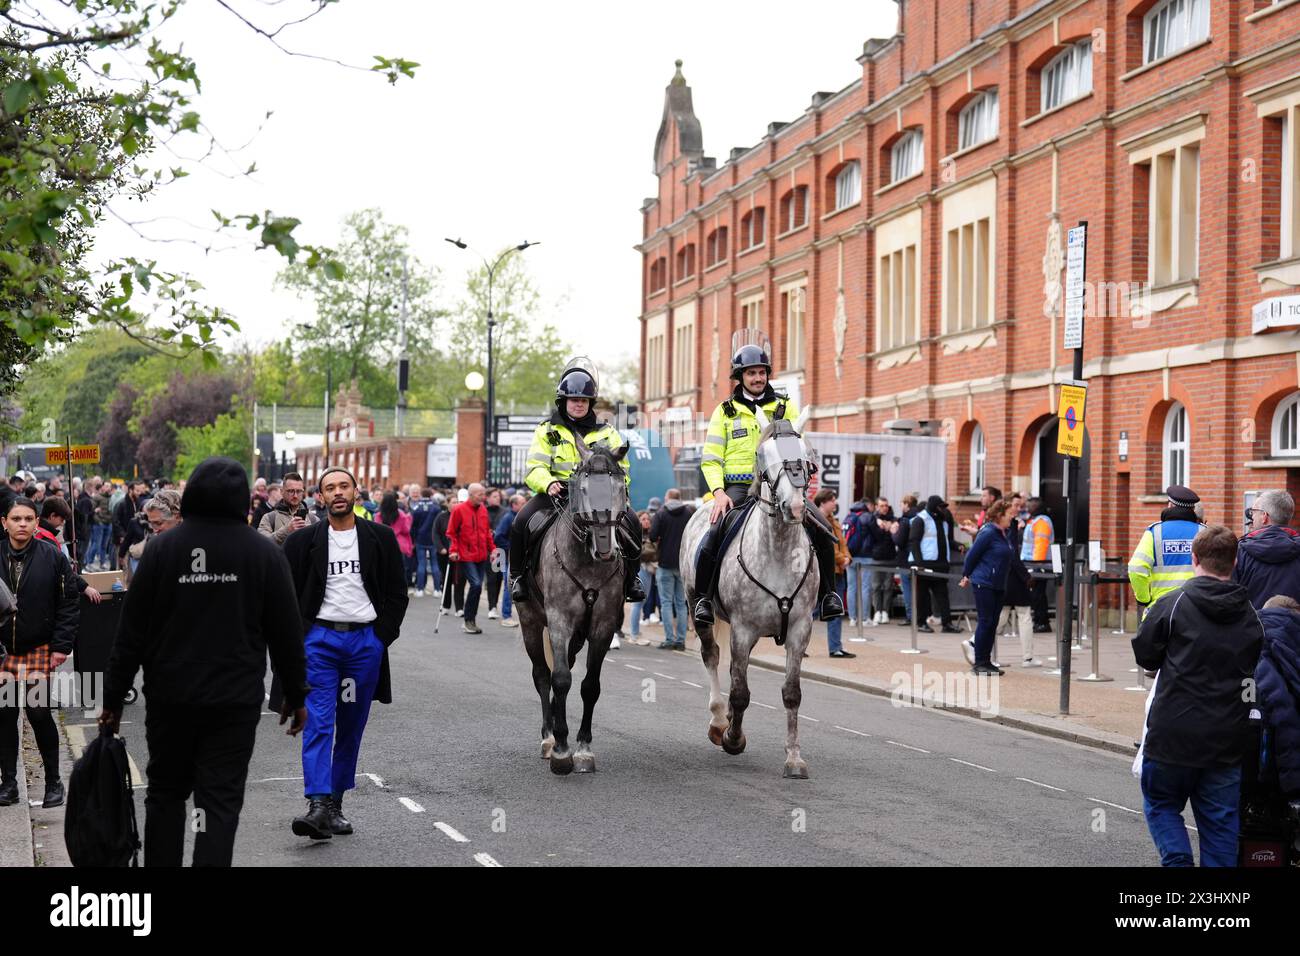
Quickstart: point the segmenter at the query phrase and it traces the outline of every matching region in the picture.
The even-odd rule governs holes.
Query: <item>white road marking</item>
[[[279,777],[263,778],[252,782],[256,783],[271,782],[283,782],[301,780],[304,778],[300,775],[299,776],[287,777]]]
[[[864,737],[872,737],[873,735],[838,725],[834,725],[836,729],[837,729],[856,735]]]
[[[930,754],[931,751],[905,744],[892,740],[887,740],[885,741],[889,744],[901,747],[907,749],[923,753]]]
[[[498,862],[487,853],[480,853],[475,854],[474,859],[480,864],[487,867],[501,867],[501,864]]]
[[[757,701],[750,701],[753,705],[761,707],[768,709],[776,710],[777,708],[771,705],[767,704]]]
[[[469,842],[469,839],[454,828],[442,821],[436,821],[434,827],[456,842],[463,843]]]
[[[699,689],[703,689],[702,685],[697,684],[686,680],[681,680],[682,684]]]
[[[814,718],[801,713],[797,715],[799,719],[803,719],[808,720],[814,722],[820,722],[819,718]]]
[[[954,762],[993,773],[997,772],[995,769],[973,763],[956,758],[949,757],[948,759],[952,760]]]
[[[1027,778],[1022,777],[1018,777],[1014,779],[1047,789],[1059,792],[1068,792],[1063,789],[1059,788]]]
[[[625,663],[624,666],[630,669],[643,672],[645,671],[645,669],[637,666]]]
[[[1102,800],[1098,798],[1088,797],[1088,800],[1138,815],[1142,815],[1142,812],[1134,809]]]
[[[358,775],[369,778],[373,784],[381,788],[385,788],[385,784],[382,777],[372,773],[362,773]]]
[[[400,797],[399,802],[409,810],[415,813],[419,813],[424,812],[424,808],[414,801],[406,797]]]
[[[670,675],[663,674],[658,672],[652,672],[655,676],[670,680],[676,680],[676,678]]]

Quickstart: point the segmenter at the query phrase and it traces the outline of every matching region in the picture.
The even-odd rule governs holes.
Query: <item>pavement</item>
[[[357,788],[344,801],[357,834],[316,843],[290,834],[289,820],[304,809],[299,745],[266,713],[250,769],[235,856],[236,865],[313,866],[444,865],[479,866],[618,865],[1059,865],[1154,865],[1158,862],[1140,811],[1141,796],[1127,757],[1104,745],[1093,713],[1074,717],[1087,744],[882,694],[894,672],[965,670],[934,634],[931,655],[904,656],[891,646],[910,632],[882,625],[874,643],[845,645],[863,654],[853,661],[827,660],[820,634],[809,659],[798,726],[810,780],[782,778],[786,718],[781,705],[778,649],[768,640],[750,672],[754,704],[746,715],[747,751],[730,757],[707,741],[707,681],[697,655],[626,645],[606,658],[594,725],[597,774],[556,777],[540,757],[540,707],[518,631],[480,617],[483,635],[466,635],[457,618],[445,618],[439,635],[432,634],[437,601],[415,599],[392,657],[395,705],[374,705],[361,756]],[[1050,696],[1051,678],[1007,673],[999,713],[1035,715],[1031,695]],[[124,713],[122,732],[138,775],[137,814],[143,826],[143,699]],[[20,815],[41,827],[32,854],[51,848],[55,812],[20,807],[0,808],[0,848]],[[79,710],[62,712],[69,757],[94,733],[92,719]],[[1077,684],[1074,690],[1115,696],[1140,711],[1141,695]],[[577,729],[581,704],[576,686],[568,701],[570,725]],[[662,628],[647,627],[644,636],[661,637]],[[51,852],[41,862],[58,865]]]

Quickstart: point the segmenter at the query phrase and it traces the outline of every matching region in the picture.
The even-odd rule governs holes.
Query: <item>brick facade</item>
[[[1087,278],[1092,285],[1084,342],[1092,528],[1109,555],[1127,557],[1142,527],[1159,517],[1166,423],[1176,402],[1187,409],[1187,482],[1205,501],[1207,517],[1240,529],[1245,492],[1277,486],[1300,492],[1300,453],[1273,448],[1274,411],[1300,391],[1300,336],[1293,326],[1254,334],[1251,307],[1266,299],[1300,294],[1300,248],[1299,201],[1295,138],[1300,117],[1300,2],[1207,0],[1207,36],[1147,65],[1143,24],[1157,0],[904,0],[895,37],[865,43],[861,78],[836,94],[817,93],[806,112],[720,164],[707,155],[681,68],[668,87],[655,153],[658,192],[643,204],[642,397],[652,426],[674,405],[689,405],[702,417],[726,394],[730,335],[754,315],[773,340],[776,375],[796,382],[817,431],[878,432],[890,418],[930,421],[950,440],[946,494],[968,492],[972,437],[982,429],[987,483],[1059,496],[1060,459],[1039,451],[1040,431],[1054,421],[1059,384],[1070,379],[1072,353],[1063,348],[1065,232],[1082,219],[1089,223]],[[1043,112],[1043,71],[1072,44],[1091,40],[1091,90]],[[959,111],[982,91],[998,95],[996,137],[960,151]],[[924,135],[920,173],[892,183],[892,147],[914,128]],[[861,171],[860,199],[837,209],[836,175],[856,159]],[[807,186],[804,223],[783,218],[783,199]],[[788,342],[791,294],[799,294],[805,316],[799,342]],[[762,206],[763,234],[751,250],[742,231]],[[673,443],[700,441],[698,425],[675,433]],[[712,249],[725,226],[725,257]],[[1120,432],[1127,433],[1128,455],[1120,461]]]

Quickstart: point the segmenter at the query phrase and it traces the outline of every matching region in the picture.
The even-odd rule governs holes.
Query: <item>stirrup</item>
[[[624,594],[625,602],[644,602],[647,596],[638,576],[630,578],[625,584]]]
[[[695,604],[693,611],[693,619],[698,624],[708,625],[712,626],[715,622],[714,612],[711,599],[707,597],[700,597]]]
[[[844,605],[839,595],[835,592],[830,592],[821,601],[819,617],[823,621],[843,616],[845,613]]]
[[[510,583],[510,594],[512,602],[519,603],[526,603],[529,599],[529,592],[526,580],[526,573],[522,573],[511,578]]]

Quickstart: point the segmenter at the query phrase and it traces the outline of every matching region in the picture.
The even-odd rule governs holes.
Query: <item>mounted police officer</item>
[[[594,369],[586,359],[570,359],[556,387],[555,413],[536,427],[528,456],[526,483],[535,494],[516,516],[510,528],[509,563],[511,598],[516,603],[528,602],[530,594],[527,578],[531,519],[539,511],[555,509],[566,492],[568,482],[581,460],[574,436],[579,436],[586,447],[602,441],[613,450],[626,444],[619,431],[607,422],[597,420],[594,409],[598,388]],[[623,549],[625,567],[624,596],[627,601],[642,601],[646,598],[638,575],[642,529],[638,519],[629,507],[624,513],[621,524],[627,540]]]
[[[721,544],[720,521],[730,509],[745,502],[754,479],[759,440],[763,430],[759,414],[768,423],[780,419],[796,420],[799,411],[787,395],[776,391],[769,382],[771,373],[770,348],[764,335],[743,329],[734,337],[731,378],[737,383],[731,397],[719,404],[711,416],[703,451],[701,469],[713,499],[711,521],[713,526],[701,543],[696,576],[698,598],[692,611],[695,622],[705,625],[714,624],[713,598],[717,580],[718,550]],[[818,508],[805,508],[805,520],[819,563],[819,617],[826,620],[844,615],[843,603],[834,588],[836,574],[834,533]]]
[[[1203,525],[1194,510],[1200,499],[1192,490],[1180,485],[1171,485],[1166,491],[1170,505],[1162,511],[1160,521],[1152,524],[1144,531],[1128,564],[1128,574],[1136,600],[1148,608],[1164,595],[1178,588],[1193,576],[1191,542]]]

